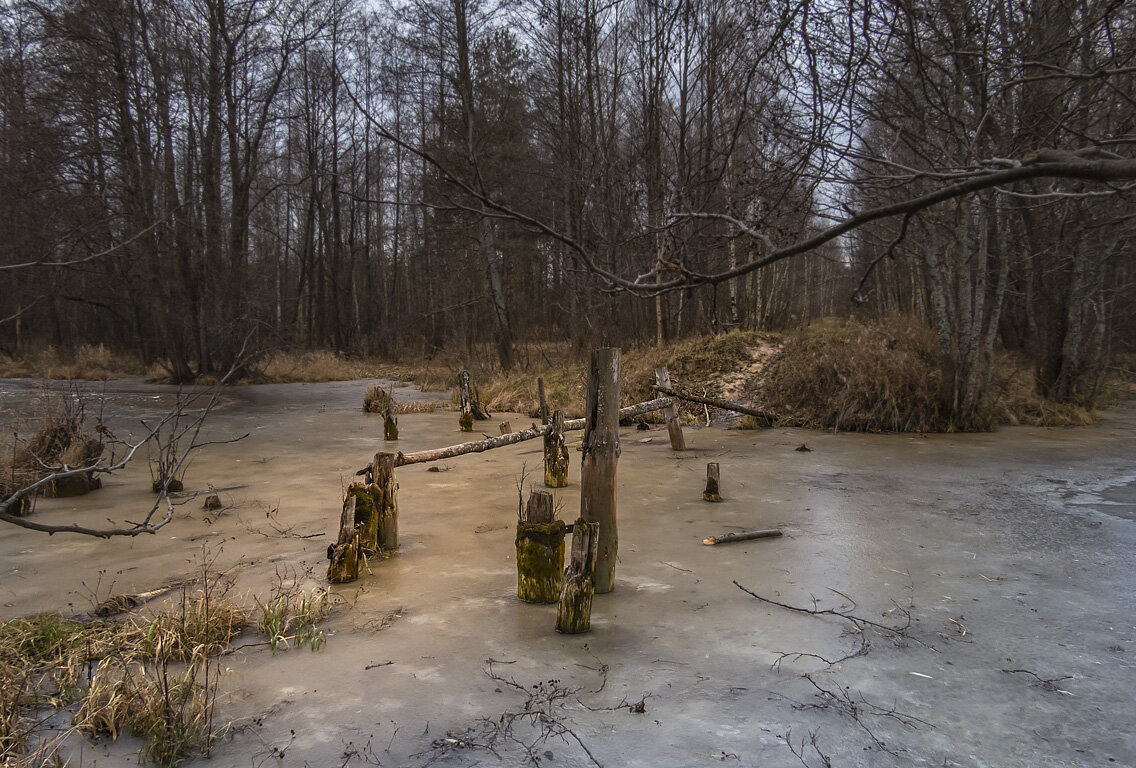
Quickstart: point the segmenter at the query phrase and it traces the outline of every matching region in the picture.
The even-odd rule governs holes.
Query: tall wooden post
[[[472,400],[470,385],[470,374],[468,370],[463,370],[458,373],[459,397],[459,406],[460,410],[459,421],[459,427],[462,432],[472,432],[473,417]]]
[[[564,434],[564,415],[562,411],[558,410],[551,415],[551,427],[544,437],[544,454],[545,486],[553,488],[567,487],[568,482],[569,456],[565,443]]]
[[[377,530],[378,544],[385,552],[398,548],[398,510],[397,495],[398,485],[394,475],[396,455],[391,453],[376,453],[372,468],[373,483],[372,488],[378,521]]]
[[[397,424],[397,420],[393,415],[392,411],[389,407],[384,413],[384,440],[389,441],[396,441],[399,437],[399,432]]]
[[[526,507],[520,510],[516,536],[516,549],[518,576],[518,596],[522,601],[538,603],[554,603],[559,600],[564,567],[564,538],[567,530],[564,522],[555,519],[553,495],[549,492],[533,490]]]
[[[670,439],[672,450],[679,451],[685,450],[685,444],[677,402],[672,399],[672,403],[664,409],[664,413]],[[660,389],[671,390],[671,385],[669,373],[666,367],[660,367],[655,370],[656,384]]]
[[[538,391],[539,415],[542,425],[546,425],[550,423],[550,414],[544,381],[542,377],[538,377]]]
[[[556,622],[557,631],[571,634],[587,632],[590,628],[590,619],[595,588],[594,579],[600,537],[602,533],[602,525],[587,522],[581,518],[574,523],[570,565],[565,571],[561,589]]]
[[[619,432],[619,412],[621,353],[619,348],[600,348],[593,351],[590,357],[587,380],[585,427],[581,465],[581,516],[585,521],[599,523],[599,539],[594,580],[596,593],[606,593],[614,590],[616,561],[618,548],[616,488],[616,470],[620,453]]]

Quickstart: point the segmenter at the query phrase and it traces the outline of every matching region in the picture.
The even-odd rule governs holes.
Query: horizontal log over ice
[[[395,466],[429,462],[450,458],[469,453],[481,452],[541,437],[550,429],[552,425],[540,425],[516,432],[446,447],[408,453],[398,453],[395,462]],[[673,400],[667,396],[620,409],[619,416],[621,420],[664,409]],[[577,431],[585,428],[585,419],[567,420],[564,425],[564,431]],[[355,474],[361,475],[372,470],[369,464]]]
[[[705,397],[701,397],[677,391],[659,386],[653,388],[662,394],[668,395],[675,398],[748,415],[764,420],[772,424],[776,421],[777,415],[773,412],[728,401]]]

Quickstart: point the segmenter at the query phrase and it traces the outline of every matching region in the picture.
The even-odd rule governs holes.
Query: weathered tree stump
[[[379,552],[379,517],[376,504],[377,488],[373,483],[366,484],[355,483],[347,488],[347,499],[344,504],[352,503],[354,510],[354,525],[358,531],[358,547],[360,552],[369,555]]]
[[[184,491],[184,485],[182,481],[176,478],[169,478],[167,482],[163,477],[152,481],[152,491],[159,494],[163,489],[163,484],[167,493],[178,493]]]
[[[602,524],[589,522],[580,517],[574,525],[570,563],[564,574],[557,612],[556,630],[569,635],[589,631],[593,597],[595,592],[594,575],[598,560]]]
[[[472,388],[471,411],[474,419],[481,421],[490,420],[491,414],[487,407],[481,401],[478,388],[474,385]]]
[[[337,542],[328,547],[329,566],[327,576],[330,583],[343,583],[353,581],[358,577],[359,567],[359,532],[355,522],[357,497],[349,494],[343,506]]]
[[[472,401],[472,397],[470,387],[470,375],[468,370],[463,370],[458,373],[459,397],[459,427],[462,432],[471,432],[473,420]]]
[[[384,412],[384,440],[389,441],[397,441],[399,438],[399,432],[397,420],[393,415],[391,410],[389,409]]]
[[[550,423],[551,418],[544,381],[542,377],[538,377],[538,396],[539,408],[538,415],[541,420],[541,425],[546,425]]]
[[[672,450],[683,452],[686,448],[677,401],[672,403],[664,409],[664,414],[670,439]],[[670,390],[671,386],[669,373],[666,367],[660,367],[655,370],[657,388]]]
[[[565,522],[555,519],[552,494],[546,491],[533,490],[526,507],[520,510],[516,536],[516,548],[518,575],[518,597],[523,601],[535,603],[554,603],[559,600],[564,566],[564,541],[566,530]]]
[[[562,411],[558,410],[552,414],[550,423],[551,427],[544,436],[544,455],[545,485],[552,488],[559,488],[566,487],[568,483],[569,455],[565,442],[564,433],[564,415]]]
[[[398,485],[394,475],[396,455],[391,453],[377,453],[372,466],[373,490],[375,503],[378,514],[378,544],[385,551],[390,551],[398,548],[398,510],[397,495]]]
[[[718,462],[707,463],[706,484],[702,496],[704,501],[711,502],[720,502],[720,468]]]
[[[599,540],[594,577],[595,593],[606,593],[614,590],[615,570],[618,547],[616,496],[616,471],[620,452],[619,431],[619,412],[621,353],[619,348],[601,348],[593,351],[589,360],[585,425],[581,470],[581,518],[590,523],[599,523]]]
[[[214,494],[206,497],[203,505],[203,509],[211,511],[221,509],[223,505],[219,495]]]
[[[499,424],[499,434],[503,435],[512,433],[511,422],[506,421]]]

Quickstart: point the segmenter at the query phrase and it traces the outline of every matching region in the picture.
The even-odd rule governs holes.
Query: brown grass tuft
[[[766,407],[784,414],[781,425],[861,431],[937,431],[948,427],[939,414],[937,396],[939,373],[936,337],[931,329],[905,318],[890,318],[865,324],[831,319],[816,322],[787,340],[769,375],[753,387],[759,401]]]
[[[83,345],[71,352],[48,346],[18,357],[0,354],[0,378],[39,378],[57,380],[92,380],[97,381],[119,378],[127,375],[144,373],[145,367],[134,355],[113,352],[103,344],[93,345]]]
[[[364,397],[363,411],[367,413],[385,413],[393,408],[394,401],[390,391],[377,384],[371,384],[366,391]]]

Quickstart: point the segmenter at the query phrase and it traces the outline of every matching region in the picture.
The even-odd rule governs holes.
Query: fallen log
[[[395,467],[450,458],[469,453],[481,452],[541,437],[551,429],[551,425],[533,426],[528,429],[508,434],[440,448],[408,453],[398,453],[395,460]],[[667,396],[620,409],[619,418],[624,419],[651,412],[661,410],[673,401]],[[582,418],[566,421],[564,425],[564,431],[576,431],[584,429],[586,420]],[[369,465],[355,472],[356,476],[364,475],[372,471]]]
[[[770,426],[775,423],[777,417],[773,412],[762,409],[751,407],[728,401],[692,395],[674,390],[674,389],[657,385],[653,388],[662,394],[682,400],[711,406],[730,411],[752,416],[763,420]]]
[[[782,531],[777,529],[768,529],[749,532],[734,533],[730,533],[715,537],[710,537],[703,540],[703,544],[709,546],[725,543],[729,543],[741,541],[768,538],[779,537],[783,535]]]

